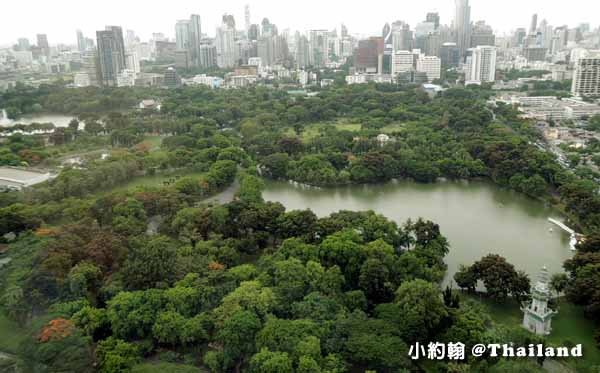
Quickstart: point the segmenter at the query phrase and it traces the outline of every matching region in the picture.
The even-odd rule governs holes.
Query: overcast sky
[[[416,23],[423,21],[427,12],[436,11],[440,13],[441,23],[450,24],[454,16],[454,0],[371,0],[367,1],[345,0],[299,0],[295,1],[283,0],[178,0],[158,1],[106,0],[89,1],[75,0],[2,0],[0,7],[0,45],[12,45],[20,37],[28,37],[33,44],[37,33],[47,33],[50,44],[63,43],[76,44],[75,30],[79,28],[89,37],[94,37],[96,30],[103,29],[105,25],[121,25],[124,30],[131,29],[144,40],[148,40],[153,32],[162,32],[170,37],[174,36],[175,20],[188,18],[191,13],[200,14],[202,23],[202,32],[212,36],[224,13],[232,13],[240,30],[244,28],[244,4],[250,5],[252,23],[259,23],[265,16],[281,30],[288,28],[303,31],[311,29],[338,29],[341,22],[345,23],[351,34],[378,35],[386,21],[405,20],[413,29]],[[570,0],[566,1],[550,0],[471,0],[472,21],[485,20],[498,32],[503,33],[519,27],[529,28],[532,13],[539,13],[539,21],[546,18],[551,25],[568,25],[572,27],[587,21],[595,29],[600,23],[600,0]]]

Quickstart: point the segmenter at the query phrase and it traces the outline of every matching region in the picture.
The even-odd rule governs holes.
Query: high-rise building
[[[248,4],[246,4],[245,7],[245,29],[247,36],[249,33],[249,31],[251,23],[250,12],[250,8]]]
[[[537,24],[538,16],[537,14],[533,14],[531,21],[529,32],[530,35],[534,35],[536,33],[537,29]]]
[[[439,54],[441,61],[442,65],[446,67],[457,67],[460,62],[460,57],[458,48],[456,43],[444,43],[440,48],[440,54]]]
[[[19,38],[18,41],[18,50],[21,51],[26,51],[30,50],[30,44],[28,39],[26,38]]]
[[[164,85],[168,88],[176,88],[180,86],[181,84],[181,80],[177,73],[176,69],[173,67],[168,67],[164,75]]]
[[[371,37],[371,38],[359,41],[358,47],[356,52],[354,65],[356,72],[363,73],[375,73],[382,74],[383,66],[384,42],[384,37]]]
[[[217,51],[212,39],[203,39],[200,41],[199,58],[199,66],[205,68],[217,66]]]
[[[258,40],[259,36],[259,25],[257,24],[251,24],[249,28],[248,35],[248,39],[252,41]]]
[[[224,14],[222,17],[222,23],[228,27],[234,30],[236,26],[234,16],[230,14]]]
[[[456,39],[457,45],[459,49],[459,53],[462,59],[470,45],[471,39],[471,22],[470,17],[471,13],[471,9],[469,5],[469,0],[455,0],[456,10],[454,22],[455,31],[456,35]]]
[[[402,25],[395,24],[392,30],[392,37],[393,51],[401,51],[412,50],[413,46],[413,33],[410,29],[409,25],[403,22]]]
[[[107,26],[105,31],[97,31],[98,59],[98,64],[97,64],[99,80],[100,84],[108,86],[115,86],[118,73],[126,67],[126,63],[123,38],[121,28],[117,26]]]
[[[467,63],[465,71],[465,84],[479,84],[487,82],[495,82],[496,60],[496,53],[497,55],[496,47],[492,46],[477,46],[479,47],[469,49],[470,54],[467,58]]]
[[[326,30],[310,30],[310,39],[309,56],[310,64],[315,67],[324,67],[329,61],[329,45],[328,38],[329,32]]]
[[[50,49],[48,41],[47,36],[46,34],[37,34],[37,45],[41,50],[43,55],[49,56],[50,52]]]
[[[187,50],[189,47],[190,25],[190,20],[180,20],[176,22],[175,30],[177,49],[182,50]]]
[[[200,45],[202,37],[201,32],[201,20],[199,15],[192,14],[190,18],[189,29],[189,48],[191,63],[195,66],[199,66],[200,62],[199,59],[200,49]]]
[[[426,14],[426,22],[429,22],[434,24],[436,30],[439,28],[440,24],[440,17],[438,13],[436,12],[431,12]]]
[[[433,56],[427,56],[421,55],[417,61],[417,65],[416,70],[419,72],[425,72],[427,75],[427,80],[430,82],[437,79],[440,79],[441,75],[441,61],[439,57]]]
[[[86,51],[87,49],[87,45],[86,40],[81,30],[77,30],[76,32],[77,38],[77,46],[79,51],[82,52]]]
[[[231,28],[230,16],[224,15],[222,18],[230,23],[225,22],[219,27],[217,28],[215,41],[217,54],[217,65],[221,68],[232,68],[235,64],[235,28]]]
[[[481,45],[494,46],[495,44],[495,36],[492,27],[486,24],[485,21],[479,21],[472,27],[470,47],[473,48]]]
[[[298,68],[302,68],[306,67],[310,65],[310,61],[309,42],[305,35],[301,35],[297,32],[295,37],[296,41],[296,52],[295,56],[296,64]]]
[[[344,38],[345,38],[349,36],[347,27],[343,24],[341,24],[341,37]]]
[[[396,76],[397,75],[404,72],[415,71],[415,59],[416,61],[415,55],[410,51],[404,50],[394,51],[392,58],[392,65],[391,69],[392,75]]]
[[[572,89],[572,94],[576,96],[600,96],[600,51],[589,51],[586,56],[580,57],[576,62],[573,76]]]

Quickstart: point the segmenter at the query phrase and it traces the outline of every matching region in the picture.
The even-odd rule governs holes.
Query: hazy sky
[[[436,11],[440,13],[441,23],[450,24],[454,16],[454,0],[364,0],[360,1],[322,0],[253,0],[170,0],[166,1],[98,0],[94,1],[70,0],[2,0],[0,7],[0,45],[14,44],[19,37],[28,37],[33,44],[37,33],[47,33],[50,44],[76,42],[75,30],[79,28],[89,37],[95,37],[95,31],[101,29],[106,25],[121,25],[124,30],[131,29],[144,40],[149,39],[153,32],[162,32],[170,37],[174,37],[174,25],[177,19],[186,19],[192,13],[200,14],[202,23],[202,32],[214,37],[216,26],[220,23],[222,14],[231,12],[235,17],[239,30],[244,28],[244,4],[250,4],[252,23],[259,23],[265,16],[281,30],[288,28],[302,31],[316,28],[327,29],[339,28],[339,23],[344,22],[351,33],[379,35],[385,22],[404,19],[413,29],[416,23],[423,21],[427,12]],[[567,24],[573,27],[582,22],[589,22],[594,29],[600,24],[600,0],[471,0],[472,20],[485,20],[498,32],[507,32],[518,27],[529,27],[532,14],[539,13],[539,21],[546,18],[551,25]]]

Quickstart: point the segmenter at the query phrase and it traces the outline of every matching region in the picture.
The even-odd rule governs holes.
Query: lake
[[[420,217],[439,223],[442,233],[450,241],[450,252],[445,258],[448,268],[445,284],[450,280],[460,264],[468,265],[490,253],[502,255],[519,270],[525,271],[535,281],[541,267],[545,265],[551,273],[562,272],[562,263],[574,254],[569,248],[569,235],[547,221],[549,217],[564,220],[559,211],[540,202],[513,191],[500,188],[490,183],[477,181],[443,182],[431,184],[420,184],[408,181],[392,182],[376,185],[365,185],[330,188],[318,188],[298,185],[281,181],[266,181],[266,188],[263,194],[264,200],[281,202],[288,210],[299,209],[312,209],[320,218],[341,209],[358,211],[373,210],[401,224],[410,218],[414,220]]]

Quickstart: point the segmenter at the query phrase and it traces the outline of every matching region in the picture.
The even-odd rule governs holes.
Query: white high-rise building
[[[467,62],[465,72],[465,85],[474,84],[479,84],[487,82],[495,82],[496,60],[497,51],[495,46],[479,46],[478,47],[469,49],[471,55],[467,58]]]
[[[137,74],[141,72],[140,65],[140,61],[139,56],[137,52],[132,50],[127,53],[126,54],[126,68],[130,70]]]
[[[435,56],[420,56],[417,62],[417,71],[426,73],[428,81],[431,82],[436,79],[440,79],[441,75],[441,59]]]
[[[228,24],[224,24],[217,28],[215,42],[216,46],[217,58],[217,65],[221,68],[232,68],[235,64],[235,30],[227,25]]]
[[[600,51],[589,51],[586,56],[583,56],[578,59],[575,65],[572,84],[572,94],[575,96],[600,96]]]
[[[415,56],[413,52],[405,50],[400,50],[394,52],[392,56],[392,75],[396,75],[400,73],[414,70],[415,64]]]

